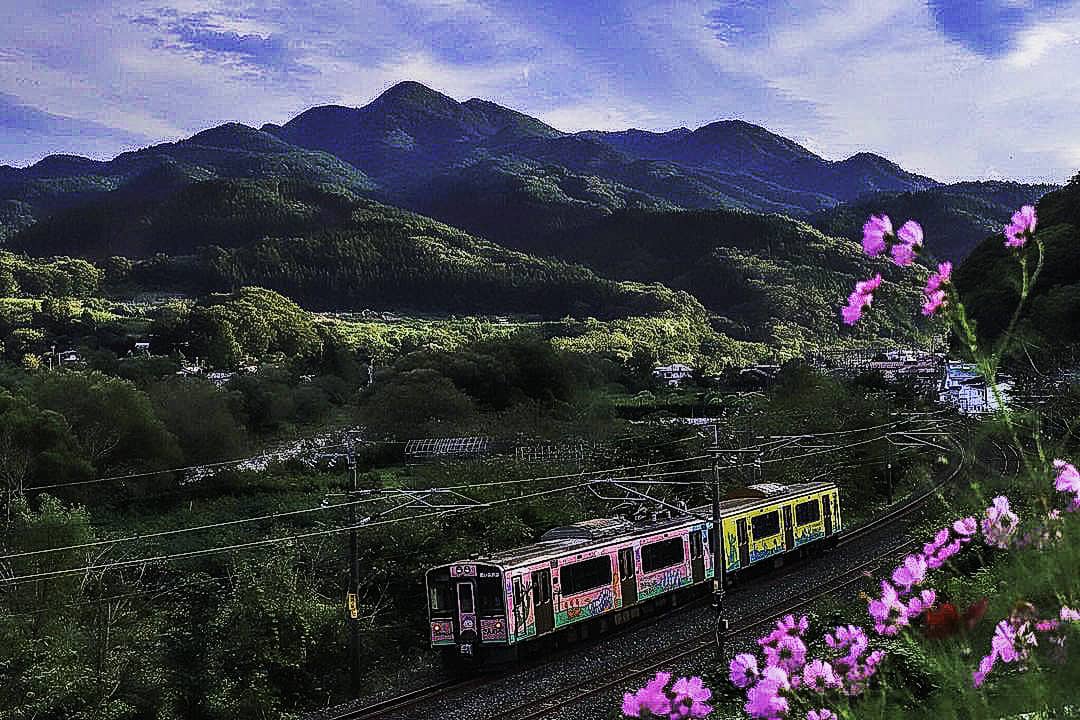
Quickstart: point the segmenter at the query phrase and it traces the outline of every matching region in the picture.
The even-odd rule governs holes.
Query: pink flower
[[[827,645],[837,651],[850,650],[849,655],[854,657],[861,656],[868,646],[868,640],[862,628],[851,625],[836,627],[833,633],[827,634],[825,640]]]
[[[862,245],[865,253],[869,256],[874,257],[882,253],[886,248],[885,236],[892,235],[893,231],[891,222],[887,215],[871,216],[863,227],[863,234]]]
[[[983,683],[987,674],[991,671],[997,658],[995,653],[991,653],[990,655],[984,656],[980,662],[978,669],[973,674],[973,686],[978,689]]]
[[[752,717],[768,720],[781,717],[788,712],[789,706],[787,699],[780,694],[782,690],[790,689],[786,676],[782,680],[764,676],[747,692],[747,702],[744,707],[745,711]],[[778,670],[778,668],[770,668],[770,670]]]
[[[982,522],[982,530],[986,543],[1003,549],[1008,549],[1010,539],[1017,529],[1019,524],[1018,516],[1011,511],[1008,499],[1004,495],[993,498],[993,503],[985,512],[985,518]]]
[[[907,220],[897,233],[897,238],[899,242],[892,247],[891,251],[894,263],[899,266],[907,266],[912,264],[917,250],[923,243],[923,231],[920,225],[914,220]]]
[[[652,680],[634,694],[625,693],[622,707],[624,715],[631,717],[639,717],[643,709],[656,716],[667,716],[671,711],[671,702],[664,689],[671,678],[671,673],[658,672]]]
[[[710,699],[712,694],[711,690],[704,686],[702,678],[696,676],[689,678],[680,678],[672,685],[672,692],[675,696],[674,703],[680,710],[682,718],[690,717],[696,718],[706,717],[713,709],[705,703]]]
[[[931,589],[922,591],[919,595],[910,599],[907,605],[907,611],[910,616],[916,616],[927,610],[934,605],[936,598],[936,592]]]
[[[825,692],[829,688],[839,687],[840,680],[830,664],[820,659],[815,659],[803,668],[802,676],[805,686],[819,693]]]
[[[855,288],[855,292],[861,295],[869,295],[878,289],[883,279],[879,272],[872,278],[862,281],[857,282]]]
[[[944,290],[937,290],[927,295],[922,307],[921,311],[924,316],[931,317],[942,307],[946,304],[946,294]]]
[[[764,650],[767,666],[775,666],[784,669],[787,673],[791,674],[799,671],[805,662],[806,654],[806,646],[798,636],[792,635],[785,635],[774,645],[765,645]]]
[[[906,605],[899,600],[899,595],[894,587],[887,582],[882,581],[882,598],[871,600],[868,605],[868,612],[875,621],[875,629],[879,634],[888,635],[896,635],[901,627],[910,624]]]
[[[921,247],[923,243],[923,231],[919,223],[913,220],[907,220],[904,224],[897,232],[897,239],[908,246],[917,247]]]
[[[933,293],[949,282],[951,278],[952,266],[951,262],[946,261],[938,265],[938,270],[930,275],[923,293],[929,295]]]
[[[909,266],[913,263],[915,256],[915,248],[911,245],[899,243],[892,246],[891,252],[894,264],[901,266]]]
[[[1047,633],[1055,631],[1059,628],[1060,622],[1057,620],[1041,620],[1037,622],[1035,626],[1037,631],[1043,633]]]
[[[1075,466],[1063,460],[1055,459],[1053,462],[1053,466],[1057,473],[1054,486],[1058,491],[1073,494],[1073,498],[1069,509],[1074,510],[1080,506],[1080,474]]]
[[[968,517],[955,521],[953,524],[953,530],[959,535],[967,537],[968,539],[976,533],[978,526],[976,519],[972,517]]]
[[[873,300],[873,292],[881,285],[882,277],[880,273],[867,280],[857,282],[854,290],[849,297],[848,303],[841,311],[843,321],[849,325],[855,324],[862,316],[863,308],[870,305]]]
[[[758,677],[758,671],[757,660],[754,655],[747,653],[742,653],[737,655],[730,661],[729,668],[729,677],[732,683],[740,688],[745,688],[752,684]]]
[[[949,537],[949,528],[943,528],[936,533],[934,539],[929,543],[924,544],[923,553],[926,556],[932,556],[937,553],[940,549],[948,543]]]
[[[1028,239],[1033,236],[1036,226],[1036,212],[1034,206],[1026,205],[1012,215],[1010,224],[1006,226],[1004,231],[1006,238],[1005,247],[1022,248]]]
[[[837,716],[831,711],[824,708],[816,710],[811,710],[807,713],[806,720],[837,720]]]
[[[921,584],[925,578],[927,570],[927,562],[925,556],[912,554],[905,558],[902,565],[896,568],[892,574],[892,580],[901,591],[905,593],[910,592],[912,586]]]
[[[1080,621],[1080,611],[1075,610],[1064,605],[1060,610],[1060,620],[1064,622],[1071,622]]]

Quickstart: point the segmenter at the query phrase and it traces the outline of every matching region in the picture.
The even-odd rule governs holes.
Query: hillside
[[[881,295],[891,297],[859,332],[909,337],[921,329],[916,317],[916,292],[908,278],[900,286],[892,283],[903,275],[887,264],[866,259],[856,243],[823,235],[808,225],[784,216],[718,210],[657,213],[623,212],[579,230],[569,230],[553,238],[544,251],[570,261],[583,263],[602,275],[616,279],[663,283],[671,288],[688,291],[721,318],[719,328],[736,339],[766,343],[796,353],[804,342],[836,341],[851,335],[838,324],[837,308],[856,281],[880,270],[887,280]]]
[[[1018,330],[1029,355],[1043,364],[1066,362],[1071,353],[1062,352],[1067,348],[1075,349],[1080,340],[1080,176],[1075,176],[1066,186],[1043,196],[1037,204],[1038,222],[1037,235],[1045,245],[1044,269],[1032,290],[1027,310],[1022,317]],[[986,342],[998,338],[1006,326],[1018,300],[1017,283],[1019,275],[1016,251],[1005,248],[1003,235],[998,233],[986,239],[974,249],[956,273],[956,282],[970,315],[976,322],[980,337]],[[1034,263],[1034,248],[1026,248]]]
[[[439,313],[526,313],[549,317],[578,316],[616,317],[657,312],[671,307],[675,300],[666,289],[633,288],[602,278],[582,267],[511,251],[422,216],[367,200],[342,189],[273,180],[212,179],[184,186],[168,197],[133,201],[119,193],[111,193],[20,231],[10,241],[11,248],[39,256],[68,255],[101,260],[117,254],[141,260],[125,281],[145,290],[181,290],[194,293],[231,291],[248,284],[277,290],[310,307],[338,310],[380,307]]]
[[[165,143],[120,155],[106,162],[71,156],[50,156],[29,167],[0,173],[0,240],[34,221],[49,217],[52,213],[92,201],[110,193],[130,204],[154,201],[190,184],[211,178],[284,179],[319,185],[335,185],[356,193],[372,193],[377,187],[365,174],[330,154],[291,146],[267,133],[240,124],[227,124],[201,132],[190,138],[176,143]]]
[[[861,238],[862,226],[869,214],[886,213],[897,223],[916,217],[926,232],[927,252],[938,259],[961,260],[990,234],[998,233],[1016,208],[1033,202],[1056,187],[1052,185],[1033,185],[1011,182],[987,181],[983,182],[964,182],[939,186],[915,192],[882,192],[812,215],[809,222],[825,233],[854,240]]]

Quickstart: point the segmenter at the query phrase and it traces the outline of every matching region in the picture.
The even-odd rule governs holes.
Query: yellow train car
[[[842,528],[838,490],[834,483],[819,482],[788,485],[758,484],[732,491],[720,504],[724,539],[725,566],[728,572],[734,572],[771,557],[797,550],[806,545],[832,536]]]

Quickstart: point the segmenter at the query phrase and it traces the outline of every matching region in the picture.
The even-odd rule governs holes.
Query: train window
[[[474,602],[472,585],[468,583],[462,583],[458,585],[459,612],[464,613],[474,613]]]
[[[631,577],[635,575],[633,548],[624,548],[619,550],[618,556],[619,564],[619,571],[620,577],[625,578]]]
[[[560,570],[562,592],[563,596],[575,594],[607,585],[612,582],[611,562],[609,557],[606,555],[565,566]]]
[[[643,573],[647,574],[665,568],[683,563],[685,559],[683,541],[681,537],[657,542],[642,546],[641,552]]]
[[[821,512],[821,508],[819,500],[815,499],[797,504],[795,509],[796,525],[804,525],[814,523],[820,520]]]
[[[691,532],[690,537],[691,557],[694,559],[701,558],[703,554],[703,549],[702,536],[701,532],[695,530]]]
[[[751,523],[754,540],[758,540],[778,534],[780,531],[780,520],[778,510],[751,518]]]
[[[480,578],[477,582],[477,604],[480,612],[497,612],[501,613],[503,611],[502,588],[500,579],[496,578]]]
[[[453,610],[453,600],[449,581],[436,581],[431,584],[429,590],[430,596],[429,600],[431,609],[437,611]]]

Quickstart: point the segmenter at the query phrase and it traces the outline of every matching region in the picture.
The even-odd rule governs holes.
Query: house
[[[693,377],[693,368],[687,365],[679,363],[675,363],[670,365],[660,366],[653,369],[652,374],[655,380],[670,387],[677,387]]]
[[[57,353],[57,362],[60,367],[72,367],[84,364],[78,350],[67,350]]]
[[[998,394],[994,390],[978,372],[974,364],[969,363],[946,361],[938,393],[940,402],[956,409],[963,415],[978,415],[998,412],[1001,408],[1001,402],[1008,403],[1014,386],[1013,380],[1006,376],[999,376],[997,382]]]
[[[226,384],[235,377],[236,373],[232,372],[215,371],[206,373],[206,378],[217,387],[221,387]]]

